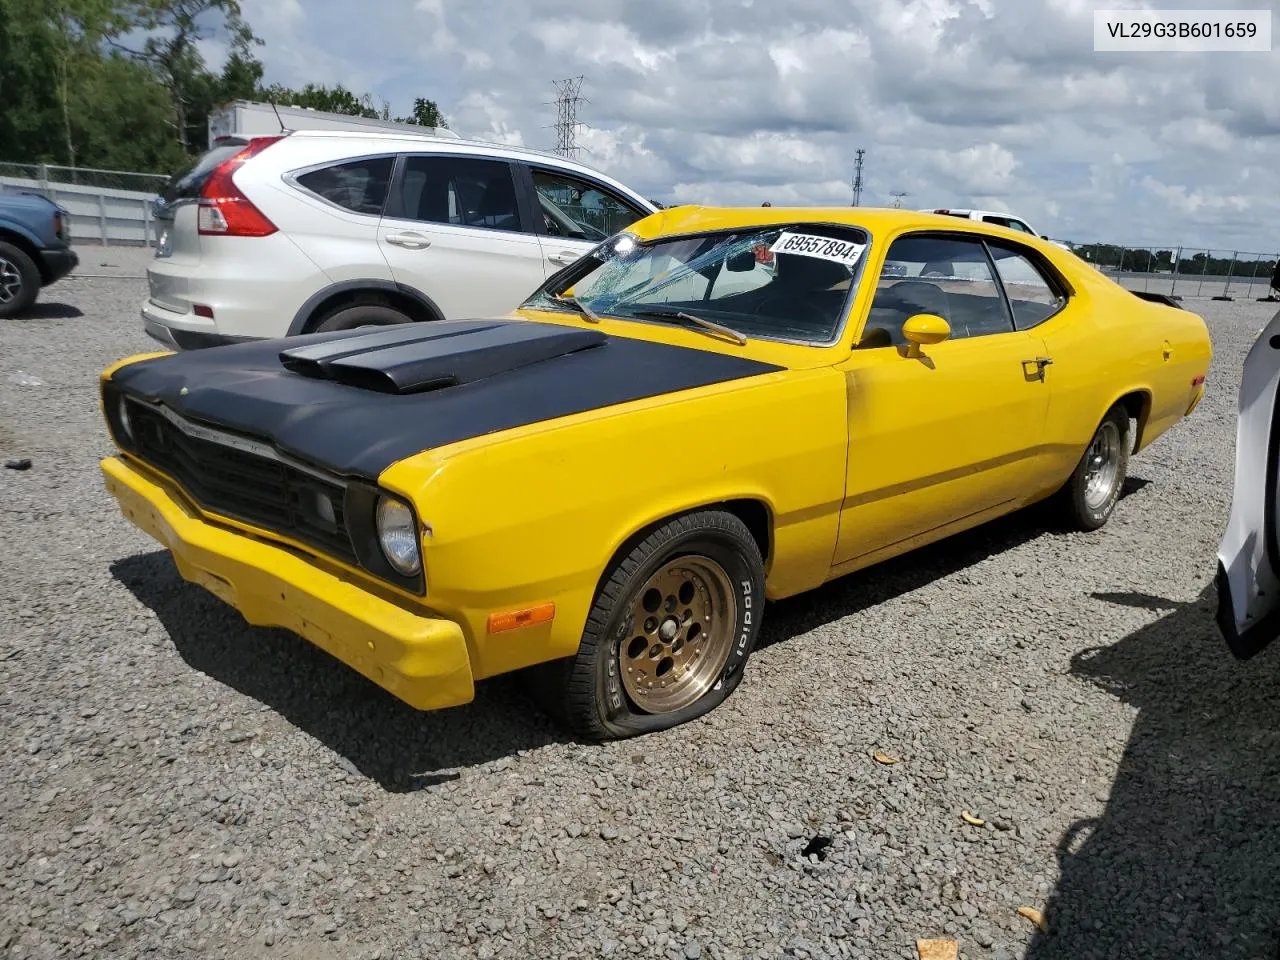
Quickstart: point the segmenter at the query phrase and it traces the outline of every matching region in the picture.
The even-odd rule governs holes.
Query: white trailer
[[[237,100],[220,106],[210,112],[208,123],[209,145],[224,136],[254,137],[280,133],[282,126],[288,131],[305,129],[367,131],[397,131],[430,136],[459,138],[458,134],[444,127],[430,127],[328,112],[302,107],[241,100]]]

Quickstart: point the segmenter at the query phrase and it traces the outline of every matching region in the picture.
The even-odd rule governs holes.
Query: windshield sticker
[[[843,264],[851,268],[856,265],[865,249],[865,245],[824,236],[793,233],[783,231],[770,249],[774,253],[794,254],[823,259]]]

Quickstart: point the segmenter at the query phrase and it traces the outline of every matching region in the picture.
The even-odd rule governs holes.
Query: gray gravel
[[[1212,624],[1214,554],[1230,495],[1236,386],[1245,349],[1270,313],[1262,303],[1204,303],[1218,352],[1207,398],[1193,417],[1133,462],[1130,490],[1109,527],[1095,535],[1061,535],[1032,511],[772,608],[745,686],[709,719],[663,734],[606,746],[578,746],[536,715],[512,680],[485,684],[473,706],[418,715],[290,634],[248,627],[232,609],[179,579],[169,558],[119,517],[100,482],[96,459],[108,450],[94,395],[96,374],[116,357],[151,348],[135,317],[144,284],[124,279],[70,279],[51,289],[37,318],[0,324],[0,456],[33,458],[28,472],[0,471],[0,723],[7,734],[0,762],[0,954],[8,957],[567,958],[913,957],[916,937],[958,937],[964,958],[1274,957],[1280,916],[1274,878],[1280,874],[1280,650],[1243,665],[1231,661]],[[1047,910],[1048,937],[1014,911],[1022,904]],[[871,759],[877,749],[901,758],[891,767]],[[963,823],[961,809],[986,818],[983,828]]]

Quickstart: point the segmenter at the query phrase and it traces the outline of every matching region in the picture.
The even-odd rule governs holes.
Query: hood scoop
[[[287,370],[306,377],[330,380],[367,390],[392,394],[418,393],[485,379],[550,359],[601,346],[608,339],[603,333],[529,321],[469,321],[426,322],[340,335],[281,351],[278,359]]]

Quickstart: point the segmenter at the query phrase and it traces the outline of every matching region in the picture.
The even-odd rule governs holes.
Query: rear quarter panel
[[[1206,325],[1197,315],[1180,309],[1143,301],[1116,284],[1087,268],[1062,270],[1075,290],[1071,307],[1037,327],[1054,362],[1049,374],[1053,386],[1046,436],[1057,458],[1059,479],[1066,480],[1107,409],[1123,396],[1138,393],[1145,399],[1140,425],[1140,447],[1145,447],[1186,414],[1198,391],[1191,380],[1207,371],[1212,352]]]
[[[844,379],[832,369],[787,371],[575,416],[453,445],[394,464],[379,478],[382,484],[411,498],[431,531],[424,548],[429,607],[463,624],[478,678],[575,653],[599,583],[613,556],[638,532],[660,520],[697,507],[733,499],[756,499],[767,506],[772,528],[767,592],[775,598],[818,586],[827,577],[835,542],[845,478],[847,428]],[[485,635],[488,613],[555,601],[555,622],[506,634]]]

